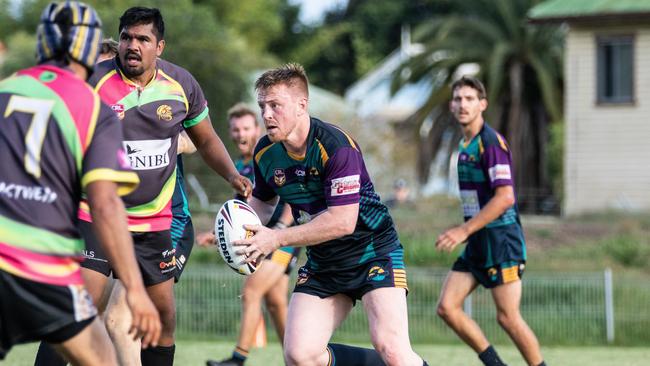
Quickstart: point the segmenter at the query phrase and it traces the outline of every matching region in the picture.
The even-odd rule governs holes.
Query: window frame
[[[636,103],[636,84],[637,74],[635,58],[636,56],[636,35],[632,33],[622,33],[620,34],[606,34],[596,35],[595,60],[596,86],[595,90],[596,96],[596,105],[632,105]],[[604,95],[605,79],[603,67],[605,62],[601,57],[601,50],[603,46],[615,44],[613,43],[629,43],[631,47],[630,63],[631,77],[630,96],[617,96],[609,97]]]

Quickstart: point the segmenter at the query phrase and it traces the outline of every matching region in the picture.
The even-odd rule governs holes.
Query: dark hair
[[[284,84],[290,87],[296,86],[308,96],[309,95],[308,88],[308,79],[303,66],[297,63],[288,63],[278,68],[267,71],[260,76],[255,83],[255,89],[259,91],[261,89],[267,89],[278,84]]]
[[[118,34],[125,28],[137,25],[153,24],[153,29],[158,41],[165,39],[164,38],[164,29],[165,27],[162,15],[158,8],[133,7],[126,10],[119,20]]]
[[[458,80],[453,83],[451,89],[452,93],[458,88],[464,87],[466,86],[476,90],[478,95],[479,100],[487,98],[486,90],[482,82],[478,79],[474,77],[465,75]]]
[[[100,54],[105,54],[110,53],[114,55],[118,54],[118,42],[111,38],[105,38],[101,43],[100,50]]]
[[[227,119],[229,123],[232,118],[239,118],[247,115],[251,115],[254,119],[256,126],[258,123],[257,116],[253,110],[243,103],[238,103],[233,106],[227,111]]]

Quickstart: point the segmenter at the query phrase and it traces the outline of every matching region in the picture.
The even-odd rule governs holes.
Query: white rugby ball
[[[253,235],[253,232],[244,229],[243,225],[261,225],[260,219],[251,207],[246,203],[240,200],[232,199],[224,203],[218,212],[215,221],[215,227],[216,245],[221,256],[228,266],[238,273],[244,275],[249,275],[255,272],[257,268],[257,263],[243,263],[247,256],[237,254],[236,252],[246,247],[241,246],[233,246],[232,242],[240,239],[247,238]]]

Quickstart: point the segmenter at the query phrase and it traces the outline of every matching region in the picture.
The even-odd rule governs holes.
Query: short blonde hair
[[[278,84],[284,84],[289,87],[297,87],[307,96],[309,96],[308,85],[308,79],[303,66],[297,63],[288,63],[280,67],[266,71],[259,77],[255,83],[255,89],[258,91],[263,89],[267,89]]]

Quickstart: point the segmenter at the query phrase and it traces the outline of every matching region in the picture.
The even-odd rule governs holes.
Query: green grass
[[[646,366],[650,357],[650,348],[594,347],[545,347],[543,353],[547,364],[555,366],[574,366],[578,365],[601,366]],[[434,345],[416,344],[413,348],[432,365],[459,366],[467,366],[480,365],[476,356],[469,348],[460,344],[448,345]],[[177,345],[175,364],[181,366],[204,365],[207,358],[219,359],[228,355],[232,349],[232,344],[222,342],[218,343],[205,341],[199,342],[180,341]],[[276,343],[271,343],[266,348],[253,350],[246,366],[278,366],[283,365],[280,345]],[[31,366],[37,347],[36,343],[15,347],[4,362],[0,361],[0,365],[15,366]],[[509,345],[501,345],[496,347],[507,363],[512,366],[525,365],[515,348]]]

